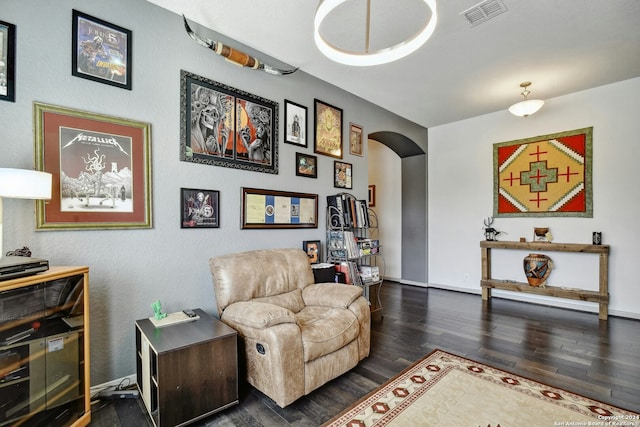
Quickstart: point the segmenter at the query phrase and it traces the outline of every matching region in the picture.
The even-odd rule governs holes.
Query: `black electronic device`
[[[31,275],[46,271],[49,269],[49,261],[41,259],[22,256],[5,256],[0,259],[0,281]]]
[[[183,313],[187,315],[189,318],[193,318],[197,316],[197,315],[193,310],[189,309],[185,309],[184,311],[183,309]]]

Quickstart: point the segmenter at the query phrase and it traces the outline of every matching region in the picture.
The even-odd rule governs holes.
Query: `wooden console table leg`
[[[481,248],[481,280],[489,280],[491,276],[491,252],[490,248]],[[491,298],[491,288],[486,287],[481,284],[482,292],[482,300],[486,301]]]
[[[601,297],[606,300],[599,302],[599,319],[604,320],[608,320],[608,302],[609,298],[608,287],[608,253],[601,253],[599,261],[599,292]]]

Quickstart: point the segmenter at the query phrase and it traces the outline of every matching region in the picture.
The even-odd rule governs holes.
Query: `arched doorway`
[[[401,224],[401,281],[407,283],[426,286],[428,277],[427,266],[428,246],[427,237],[427,155],[421,147],[409,138],[396,132],[382,131],[369,134],[368,139],[376,141],[388,147],[401,158],[401,190],[401,216],[399,220]],[[377,206],[378,215],[384,215],[385,206]],[[369,167],[380,168],[384,174],[384,165],[369,165]]]

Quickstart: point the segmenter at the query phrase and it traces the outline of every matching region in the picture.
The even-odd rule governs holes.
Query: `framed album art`
[[[342,109],[331,105],[317,99],[315,99],[314,106],[314,133],[315,137],[314,144],[314,152],[332,157],[341,159],[343,156],[343,143],[342,134],[343,130]]]
[[[132,47],[132,31],[73,9],[72,34],[72,75],[83,78],[130,90],[132,89],[132,71],[131,67]]]
[[[38,200],[36,204],[36,228],[41,230],[151,228],[152,224],[150,140],[150,124],[62,107],[38,103],[34,103],[36,170],[52,173],[52,197],[50,201]]]
[[[291,144],[306,147],[308,146],[307,131],[307,108],[301,105],[285,99],[285,142]]]
[[[15,59],[16,37],[16,25],[0,21],[0,100],[15,102]]]
[[[181,188],[181,228],[219,228],[219,191],[199,189]]]

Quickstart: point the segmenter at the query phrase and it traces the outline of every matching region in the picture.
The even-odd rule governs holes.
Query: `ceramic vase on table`
[[[549,257],[543,254],[529,254],[524,258],[523,263],[524,272],[528,282],[532,286],[539,287],[544,285],[553,267],[553,263]]]

